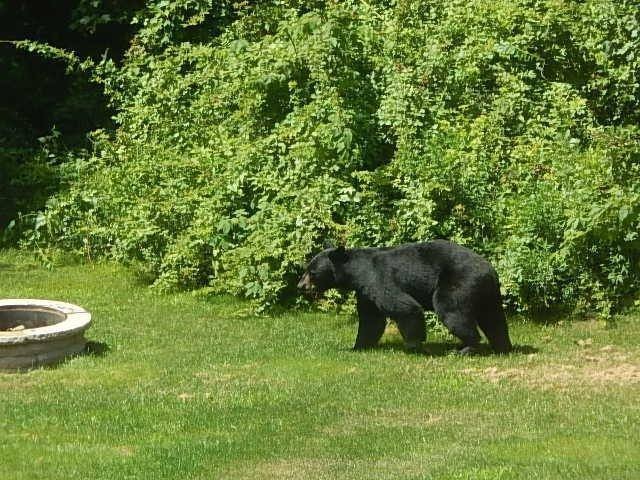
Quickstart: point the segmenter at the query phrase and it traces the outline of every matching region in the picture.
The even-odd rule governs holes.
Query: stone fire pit
[[[0,299],[0,370],[11,371],[27,369],[58,362],[66,357],[83,351],[86,343],[84,332],[90,325],[91,315],[81,307],[67,303],[54,301],[29,299]]]

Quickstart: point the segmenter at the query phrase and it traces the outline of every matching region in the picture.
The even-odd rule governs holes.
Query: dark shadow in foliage
[[[139,286],[147,287],[153,284],[153,283],[157,278],[157,274],[154,272],[147,266],[141,263],[135,262],[130,265],[130,270],[133,275],[133,281],[134,285]]]
[[[24,214],[42,209],[47,198],[60,188],[55,166],[65,151],[89,146],[85,133],[96,128],[113,128],[112,112],[99,86],[90,82],[86,75],[78,73],[69,74],[63,62],[42,57],[34,53],[20,50],[9,43],[0,43],[0,153],[0,231],[21,213]],[[81,58],[90,57],[97,61],[108,51],[107,56],[120,61],[136,28],[129,20],[144,3],[140,0],[122,3],[118,1],[91,2],[72,0],[29,2],[14,0],[0,1],[0,40],[6,41],[27,39],[48,43],[54,46],[76,52]],[[54,134],[58,137],[55,155],[49,156],[42,153],[43,142]],[[15,238],[3,237],[0,232],[0,242],[13,243]]]

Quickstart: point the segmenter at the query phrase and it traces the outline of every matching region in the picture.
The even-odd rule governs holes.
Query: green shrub
[[[66,193],[52,199],[28,237],[33,241],[145,264],[162,289],[207,287],[252,298],[264,306],[287,297],[306,258],[329,237],[352,246],[381,245],[443,237],[469,245],[490,257],[499,268],[508,302],[517,309],[542,309],[558,305],[609,311],[639,287],[640,229],[640,15],[637,2],[605,0],[555,2],[534,0],[283,2],[275,0],[244,9],[230,25],[208,40],[187,41],[184,32],[205,21],[212,7],[195,2],[156,2],[121,67],[105,61],[93,71],[117,109],[118,130],[112,139],[99,134],[92,156],[74,163]]]

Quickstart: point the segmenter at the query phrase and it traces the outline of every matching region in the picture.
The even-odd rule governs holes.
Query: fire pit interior
[[[0,306],[0,331],[18,331],[24,329],[33,329],[47,326],[62,322],[66,319],[66,314],[53,309],[39,308],[35,307],[29,308],[22,306],[8,305]]]

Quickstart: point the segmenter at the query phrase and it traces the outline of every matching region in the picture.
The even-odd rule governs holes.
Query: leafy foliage
[[[502,1],[271,1],[255,3],[153,1],[121,67],[105,60],[93,69],[117,113],[118,130],[113,137],[97,132],[92,156],[64,165],[69,191],[52,199],[29,234],[30,243],[54,245],[146,265],[160,289],[207,287],[256,299],[264,306],[288,297],[304,259],[329,237],[350,245],[385,245],[445,236],[489,255],[499,269],[508,301],[517,309],[542,309],[557,305],[599,309],[606,314],[639,287],[640,276],[640,10],[636,1],[595,0],[559,2],[536,0]],[[208,39],[203,30],[216,23]]]

